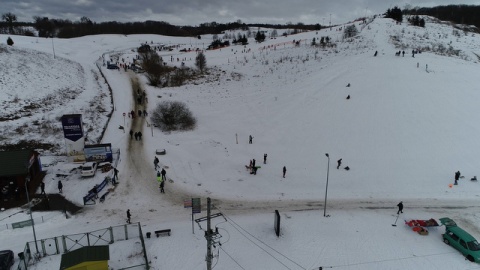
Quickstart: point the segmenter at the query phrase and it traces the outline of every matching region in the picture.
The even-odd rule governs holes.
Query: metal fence
[[[23,228],[21,227],[31,226],[31,222],[30,218],[27,219],[19,222],[9,223],[4,224],[0,225],[0,231],[10,229]],[[57,212],[53,212],[39,217],[34,217],[33,220],[34,224],[38,224],[46,222],[45,221],[58,216],[58,215],[62,215]],[[20,211],[14,214],[21,213],[28,213],[28,209],[24,211]]]
[[[122,241],[140,237],[145,260],[145,264],[127,267],[122,269],[130,269],[134,270],[145,269],[149,269],[148,261],[143,236],[140,223],[135,223],[133,224],[126,224],[102,229],[86,233],[67,235],[65,235],[39,240],[38,239],[35,246],[35,241],[27,242],[23,253],[19,254],[20,260],[17,270],[27,270],[29,265],[33,265],[42,257],[63,254],[87,246],[96,246],[113,244],[116,241]],[[38,253],[32,253],[32,247],[35,252],[38,246]]]

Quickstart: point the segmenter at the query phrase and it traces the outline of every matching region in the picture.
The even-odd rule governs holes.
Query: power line
[[[275,252],[296,265],[302,269],[306,270],[307,269],[303,267],[283,254],[276,250],[272,247],[265,243],[260,240],[239,225],[232,219],[228,216],[222,213],[232,226],[234,228],[248,240],[264,251],[277,261],[288,269],[290,269],[290,268],[279,260],[269,252],[265,249],[261,247],[253,241],[242,232],[235,226],[238,226],[242,230],[255,239]]]
[[[240,268],[245,270],[246,269],[242,267],[236,260],[231,257],[233,256],[231,256],[221,247],[218,248],[220,249],[224,252],[225,252],[226,255],[240,267]]]
[[[269,255],[274,259],[284,266],[288,269],[291,270],[290,268],[280,261],[270,253],[266,250],[254,242],[249,238],[242,232],[231,223],[229,222],[232,226],[235,229],[243,236],[248,240],[261,249]]]
[[[378,263],[393,261],[408,260],[406,259],[419,258],[428,257],[456,253],[454,252],[444,252],[446,253],[441,253],[425,255],[421,256],[415,256],[407,257],[392,259],[379,260],[356,263],[340,265],[326,266],[322,267],[323,269],[330,268],[348,267],[362,265]],[[313,270],[318,269],[318,267],[314,268],[311,269]]]

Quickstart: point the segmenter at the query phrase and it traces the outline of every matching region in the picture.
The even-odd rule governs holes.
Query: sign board
[[[188,208],[192,207],[192,199],[185,199],[184,202],[184,208]]]
[[[201,213],[201,202],[200,198],[193,198],[191,199],[192,203],[192,214]]]
[[[68,115],[64,115],[61,117],[62,127],[63,128],[67,151],[67,156],[73,160],[73,162],[84,162],[85,160],[83,150],[85,142],[84,131],[83,133],[82,114],[70,114]]]
[[[32,226],[32,220],[26,220],[24,221],[12,223],[12,228],[14,229],[18,228],[22,228],[26,226]]]
[[[278,238],[280,235],[280,216],[278,210],[275,210],[274,225],[274,229],[277,236]]]
[[[113,160],[112,148],[110,143],[105,144],[87,145],[86,145],[84,149],[85,157],[87,162],[95,161],[96,162],[112,162]]]

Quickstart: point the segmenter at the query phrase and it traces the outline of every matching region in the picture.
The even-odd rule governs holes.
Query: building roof
[[[0,152],[0,176],[6,176],[23,175],[27,173],[27,165],[31,156],[34,151],[26,149],[28,150],[1,151]]]
[[[61,260],[60,269],[65,269],[79,264],[84,262],[95,261],[109,261],[109,245],[103,245],[101,246],[89,246],[83,247],[73,251],[71,251],[62,255]]]

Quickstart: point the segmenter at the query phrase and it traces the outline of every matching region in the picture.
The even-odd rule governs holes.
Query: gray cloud
[[[439,0],[432,1],[414,0],[409,1],[375,0],[265,0],[261,1],[255,0],[167,0],[23,0],[2,0],[2,13],[11,12],[17,15],[18,21],[33,21],[33,16],[45,17],[78,21],[81,17],[85,16],[96,22],[113,21],[126,22],[152,20],[165,21],[175,25],[197,25],[201,23],[215,21],[221,23],[230,22],[241,20],[246,23],[267,23],[284,24],[288,22],[312,24],[319,23],[323,25],[328,25],[331,19],[332,24],[344,23],[366,15],[380,14],[395,6],[402,8],[406,5],[424,7],[452,4],[452,0]],[[480,5],[480,0],[465,0],[462,4]]]

